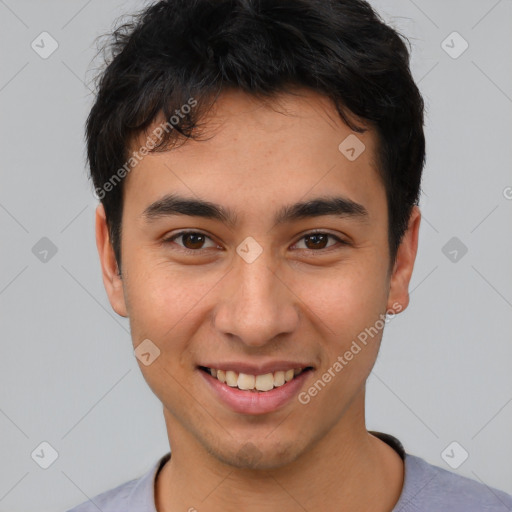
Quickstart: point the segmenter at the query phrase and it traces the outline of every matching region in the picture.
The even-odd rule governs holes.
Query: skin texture
[[[307,390],[349,347],[358,334],[374,324],[388,310],[403,311],[409,303],[408,289],[417,249],[421,213],[415,206],[394,265],[390,265],[386,195],[374,164],[375,134],[370,130],[357,136],[367,148],[355,161],[349,161],[337,148],[352,131],[340,120],[332,104],[322,96],[304,89],[299,96],[283,95],[270,106],[238,91],[224,92],[204,121],[210,137],[207,141],[189,141],[172,151],[148,155],[126,178],[122,227],[122,279],[118,275],[102,205],[97,208],[96,231],[104,283],[111,305],[118,314],[129,317],[134,348],[147,338],[160,348],[160,356],[149,366],[138,363],[149,386],[161,401],[173,456],[158,476],[155,495],[158,512],[182,510],[238,511],[347,510],[391,511],[403,487],[403,462],[392,449],[366,431],[364,416],[365,382],[377,358],[382,330],[305,406],[295,399],[269,414],[253,415],[236,413],[215,398],[197,367],[203,361],[240,361],[258,363],[281,360],[306,362],[314,367],[301,390]],[[273,227],[273,214],[285,204],[338,194],[364,205],[368,212],[367,220],[322,216]],[[236,227],[215,220],[186,216],[167,216],[148,222],[141,213],[152,203],[170,192],[206,200],[234,209],[238,215]],[[260,244],[264,252],[250,265],[235,252],[238,245],[249,235]],[[318,248],[303,236],[316,229],[347,241],[345,245],[331,238]],[[207,234],[203,244],[180,238],[164,241],[185,228]],[[184,247],[199,252],[186,254]],[[133,147],[143,145],[144,136]]]

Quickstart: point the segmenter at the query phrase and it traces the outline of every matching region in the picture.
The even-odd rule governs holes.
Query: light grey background
[[[95,74],[90,62],[95,53],[94,38],[110,29],[118,15],[141,8],[145,3],[97,0],[48,1],[0,0],[0,39],[3,59],[0,72],[1,146],[0,224],[1,228],[0,305],[3,338],[0,365],[0,512],[60,511],[145,472],[169,448],[160,405],[143,380],[132,351],[127,322],[111,311],[101,280],[93,233],[93,215],[96,202],[86,176],[82,130],[93,98],[87,84]],[[380,0],[372,2],[386,20],[410,38],[413,47],[412,70],[426,101],[427,164],[424,175],[419,253],[412,281],[410,307],[386,326],[382,351],[368,383],[368,428],[395,434],[408,451],[449,470],[441,454],[452,441],[459,443],[450,455],[458,461],[466,449],[470,456],[455,472],[512,493],[512,331],[512,70],[510,64],[512,5],[511,0],[443,1]],[[46,30],[60,45],[48,59],[41,58],[30,46]],[[463,54],[453,59],[441,45],[454,30],[470,44]],[[46,470],[36,464],[51,452],[43,446],[44,457],[30,456],[46,440],[58,453],[58,459]],[[45,236],[57,247],[56,255],[44,254],[44,246],[33,246]],[[444,45],[452,54],[462,48],[462,39],[451,36]],[[464,256],[458,247],[442,249],[453,236],[468,248]]]

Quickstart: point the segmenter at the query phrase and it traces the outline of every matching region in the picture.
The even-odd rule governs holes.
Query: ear
[[[409,293],[408,288],[412,273],[417,252],[421,213],[418,207],[414,205],[409,219],[408,226],[397,252],[396,258],[390,279],[390,288],[388,298],[387,309],[398,313],[406,309],[409,303]]]
[[[120,275],[114,252],[112,246],[104,208],[101,203],[96,210],[96,221],[95,225],[96,237],[96,242],[102,270],[103,283],[111,305],[115,312],[124,317],[128,317],[124,296],[123,282]]]

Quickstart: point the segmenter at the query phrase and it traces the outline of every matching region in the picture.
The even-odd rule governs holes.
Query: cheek
[[[147,262],[140,261],[137,266],[127,266],[131,271],[125,281],[125,290],[127,297],[127,305],[134,344],[147,337],[154,340],[158,345],[167,350],[171,348],[174,352],[184,348],[181,339],[188,339],[188,334],[196,328],[202,299],[215,284],[218,279],[217,275],[213,273],[199,273],[197,269],[180,267],[179,271],[168,262],[163,263]],[[167,346],[171,343],[172,347]]]
[[[145,380],[156,396],[169,407],[172,412],[187,406],[188,395],[182,393],[182,383],[189,377],[191,368],[192,348],[190,342],[200,322],[200,309],[198,305],[206,290],[211,287],[203,280],[190,278],[164,265],[147,264],[147,267],[141,261],[138,269],[133,266],[126,266],[130,271],[125,282],[125,288],[128,298],[128,310],[133,345],[135,349],[143,340],[149,339],[158,347],[159,355],[148,367],[139,361],[139,366]]]
[[[317,343],[323,346],[323,358],[315,379],[299,398],[300,403],[309,404],[312,417],[317,414],[327,416],[326,422],[337,420],[364,384],[376,360],[385,323],[386,300],[385,281],[382,275],[368,273],[354,269],[321,281],[322,287],[318,287],[315,292],[310,294],[307,306],[321,318],[315,322],[320,330]],[[304,282],[304,290],[309,286]]]
[[[328,346],[342,346],[350,339],[358,335],[360,331],[373,324],[385,308],[387,301],[387,293],[385,272],[377,264],[364,266],[356,263],[348,263],[341,266],[313,274],[306,275],[302,274],[301,279],[294,279],[293,289],[307,307],[303,309],[304,313],[310,316],[312,322],[317,318],[316,322],[325,332],[326,338],[332,339]],[[336,341],[332,343],[333,336]]]

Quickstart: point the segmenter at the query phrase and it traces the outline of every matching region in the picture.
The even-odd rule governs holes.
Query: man
[[[171,450],[148,473],[75,507],[73,512],[267,511],[512,511],[512,496],[436,467],[406,452],[395,437],[367,430],[364,422],[365,384],[375,362],[386,322],[409,305],[408,287],[416,257],[420,219],[418,201],[424,158],[423,101],[409,71],[409,54],[400,36],[381,21],[366,2],[350,0],[168,0],[151,5],[132,22],[116,29],[110,48],[114,56],[100,79],[98,95],[87,122],[88,159],[97,196],[96,235],[106,291],[114,311],[129,318],[134,349],[145,380],[162,403]]]

